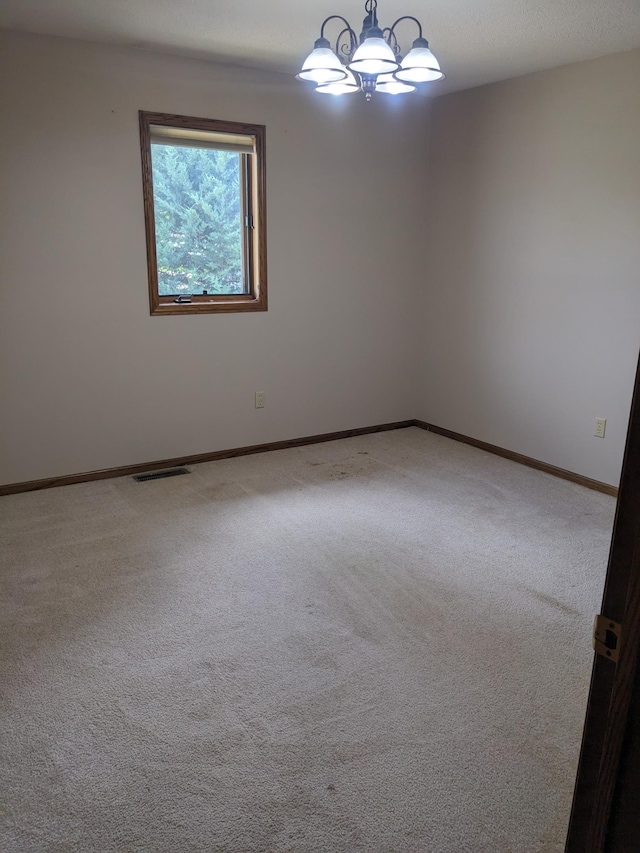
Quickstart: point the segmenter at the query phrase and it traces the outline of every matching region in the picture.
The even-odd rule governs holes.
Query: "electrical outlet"
[[[260,391],[255,393],[255,407],[256,409],[265,407],[265,391]]]
[[[606,424],[607,423],[606,419],[596,418],[594,436],[602,438],[605,438]]]

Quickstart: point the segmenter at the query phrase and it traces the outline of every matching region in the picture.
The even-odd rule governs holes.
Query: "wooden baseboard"
[[[314,444],[385,431],[406,428],[416,425],[412,419],[403,421],[310,436],[225,450],[179,457],[132,465],[4,485],[0,485],[0,496],[44,489],[96,480],[127,476],[190,464],[213,461],[247,455]]]
[[[617,497],[618,493],[617,487],[601,482],[535,459],[447,429],[419,420],[415,420],[414,425],[420,428],[469,445],[554,476],[574,482],[587,488]]]
[[[127,476],[190,464],[194,464],[319,443],[414,426],[469,445],[563,479],[569,480],[593,490],[617,497],[618,488],[471,437],[416,419],[309,436],[225,450],[179,457],[132,465],[4,485],[0,485],[0,496],[44,489],[96,480]]]

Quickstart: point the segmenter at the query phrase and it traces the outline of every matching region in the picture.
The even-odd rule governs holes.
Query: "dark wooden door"
[[[579,765],[565,853],[638,853],[640,849],[640,766],[632,759],[640,738],[640,720],[632,711],[640,689],[638,663],[640,644],[640,364],[639,360],[632,404],[619,494],[601,612],[608,619],[621,624],[620,656],[617,663],[595,654]]]

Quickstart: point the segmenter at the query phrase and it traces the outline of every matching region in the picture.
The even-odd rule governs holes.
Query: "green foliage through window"
[[[241,196],[241,155],[230,151],[158,144],[151,144],[159,296],[171,296],[201,294],[240,294],[246,292],[243,270],[243,232]]]

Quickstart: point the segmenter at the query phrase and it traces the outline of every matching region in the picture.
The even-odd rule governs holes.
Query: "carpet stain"
[[[544,593],[527,587],[524,587],[527,591],[542,603],[560,611],[566,615],[577,616],[581,616],[580,611],[555,598]]]

